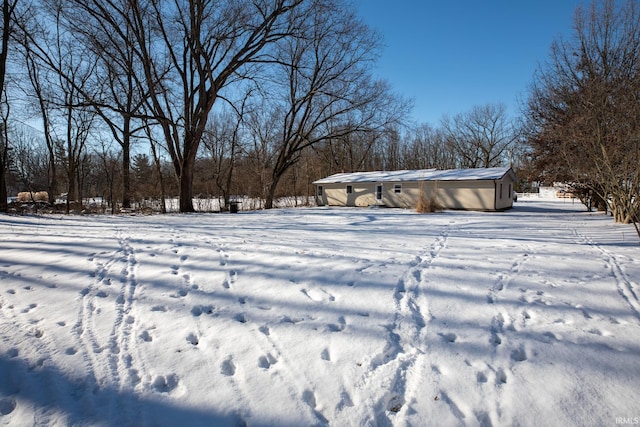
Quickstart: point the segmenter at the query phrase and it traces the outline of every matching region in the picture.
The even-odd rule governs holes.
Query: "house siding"
[[[380,204],[389,207],[414,209],[422,193],[428,198],[436,197],[438,203],[447,209],[472,210],[486,211],[503,210],[511,208],[513,203],[511,191],[515,180],[515,174],[510,170],[499,179],[443,180],[422,180],[418,181],[406,180],[398,181],[392,180],[380,182],[322,182],[323,191],[322,195],[318,195],[318,205],[364,207]],[[376,185],[383,185],[381,204],[375,197]],[[351,194],[346,193],[347,184],[352,188]],[[401,185],[401,190],[397,193],[394,186]]]
[[[373,205],[376,203],[375,196],[375,183],[356,183],[348,184],[352,186],[352,193],[347,195],[346,188],[347,183],[336,183],[334,184],[324,184],[323,204],[331,206],[349,206],[364,207]]]

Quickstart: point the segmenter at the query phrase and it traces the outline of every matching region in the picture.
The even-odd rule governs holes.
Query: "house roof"
[[[335,174],[313,182],[313,184],[324,184],[348,182],[350,183],[363,182],[391,182],[414,181],[452,181],[475,180],[494,180],[503,178],[512,168],[506,167],[497,167],[495,168],[455,169],[443,170],[432,169],[412,170],[384,171],[344,173]]]

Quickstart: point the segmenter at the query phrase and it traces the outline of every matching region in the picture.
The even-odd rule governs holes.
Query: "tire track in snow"
[[[418,386],[426,366],[426,327],[431,318],[429,311],[428,302],[423,289],[428,282],[426,272],[447,244],[449,232],[446,228],[438,234],[430,246],[424,253],[417,256],[408,269],[398,281],[394,295],[396,310],[393,323],[387,326],[387,342],[382,353],[372,359],[370,369],[356,389],[360,391],[360,398],[368,403],[360,406],[374,408],[373,423],[389,423],[397,415],[409,413],[411,404],[419,395]],[[384,384],[381,396],[370,387],[378,387],[377,383]],[[362,415],[364,420],[370,418],[371,414]]]
[[[578,231],[576,228],[573,232],[579,243],[586,244],[590,247],[598,251],[603,257],[606,264],[615,280],[618,293],[622,298],[630,307],[640,324],[640,289],[637,289],[637,285],[628,277],[617,257],[606,249]]]

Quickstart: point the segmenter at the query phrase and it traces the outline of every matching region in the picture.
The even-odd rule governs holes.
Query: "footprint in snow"
[[[339,403],[335,406],[337,411],[341,411],[345,408],[347,407],[351,407],[355,406],[349,394],[344,390],[340,393],[340,399]]]
[[[519,348],[512,350],[511,354],[511,358],[513,361],[520,362],[527,360],[527,354],[523,346],[519,347]]]
[[[229,255],[222,250],[219,250],[219,255],[220,253],[219,260],[220,266],[225,266],[227,263],[229,256]]]
[[[341,316],[338,320],[338,324],[329,324],[327,325],[327,329],[331,332],[340,332],[345,330],[346,326],[346,322],[345,318]]]
[[[321,353],[321,359],[327,361],[331,361],[330,354],[328,349],[324,349]]]
[[[507,382],[507,376],[505,372],[502,368],[501,368],[496,371],[496,380],[498,384],[506,384]]]
[[[15,399],[9,398],[3,398],[5,399],[0,399],[0,415],[8,415],[12,413],[15,409],[17,406]]]
[[[404,403],[404,398],[400,395],[394,393],[390,398],[386,406],[387,406],[387,411],[394,413],[399,413],[402,408],[405,402]]]
[[[313,411],[315,415],[320,421],[321,423],[325,424],[329,423],[328,419],[318,410],[317,405],[315,394],[312,390],[305,390],[302,395],[303,400]]]
[[[234,270],[231,270],[229,273],[229,279],[231,283],[233,283],[237,280],[238,272]]]
[[[562,336],[555,334],[549,331],[542,334],[541,342],[550,343],[554,341],[560,341],[562,340]]]
[[[31,304],[29,304],[28,307],[21,311],[24,313],[27,313],[36,308],[37,308],[37,304],[33,303]]]
[[[258,365],[259,367],[264,369],[268,369],[272,366],[277,363],[277,359],[274,357],[269,353],[267,354],[259,357],[258,361]]]
[[[458,337],[455,333],[443,333],[441,332],[437,334],[439,335],[446,341],[450,343],[455,343]]]
[[[142,380],[142,379],[139,374],[138,370],[134,369],[130,369],[129,372],[129,379],[132,386],[134,387],[139,384]]]
[[[191,333],[186,337],[187,342],[188,342],[192,345],[196,346],[199,344],[199,340],[197,336],[195,334]]]
[[[492,328],[490,340],[490,343],[495,346],[502,344],[502,340],[499,335],[497,331]]]
[[[173,374],[165,376],[160,375],[155,378],[152,383],[152,387],[158,392],[163,393],[168,393],[175,389],[178,386],[179,382],[177,375]]]
[[[140,335],[140,338],[145,342],[151,342],[153,339],[148,330],[144,330]]]
[[[226,376],[231,376],[235,375],[236,369],[235,365],[233,362],[231,357],[229,357],[229,358],[223,361],[221,365],[221,373]]]
[[[191,310],[192,316],[197,317],[203,314],[212,314],[214,310],[214,307],[210,305],[206,305],[208,306],[194,306]]]
[[[170,297],[175,298],[180,298],[185,297],[188,295],[189,291],[188,289],[179,289],[177,293],[171,294]]]

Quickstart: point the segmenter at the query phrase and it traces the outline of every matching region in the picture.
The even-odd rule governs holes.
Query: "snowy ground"
[[[253,212],[161,216],[29,217],[0,216],[0,425],[208,425],[288,426],[293,425],[370,426],[473,425],[614,425],[640,419],[640,246],[631,226],[615,225],[610,217],[587,213],[569,201],[523,200],[506,213],[450,212],[422,216],[406,210],[309,208]]]

